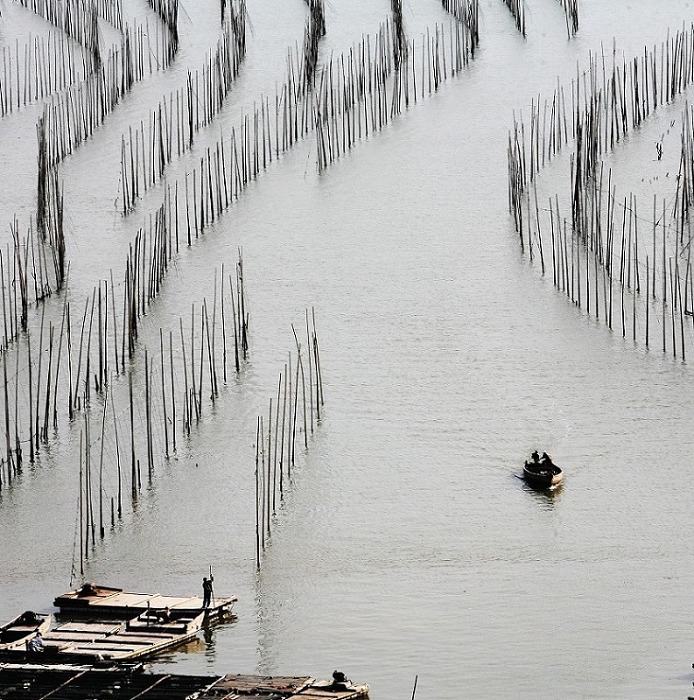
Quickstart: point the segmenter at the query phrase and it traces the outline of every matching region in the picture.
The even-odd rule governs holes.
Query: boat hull
[[[547,490],[559,487],[563,482],[563,473],[560,467],[552,464],[551,468],[546,468],[541,465],[537,466],[532,464],[526,463],[523,470],[523,478],[530,487],[539,490]]]
[[[45,634],[51,625],[52,617],[50,614],[47,615],[32,613],[28,611],[0,627],[0,652],[19,650],[25,650],[27,642],[31,640],[37,633]],[[36,619],[32,622],[25,617],[29,614],[33,615]]]

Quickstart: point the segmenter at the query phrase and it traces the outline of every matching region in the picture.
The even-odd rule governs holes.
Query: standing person
[[[213,588],[213,583],[214,577],[210,574],[209,578],[203,576],[203,581],[202,585],[203,589],[203,608],[206,608],[210,606],[212,596]]]

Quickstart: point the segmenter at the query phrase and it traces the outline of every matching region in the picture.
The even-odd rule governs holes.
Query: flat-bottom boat
[[[526,461],[523,470],[523,478],[530,487],[540,490],[554,489],[561,485],[563,481],[563,472],[561,468],[554,464],[547,464],[540,462],[532,462]]]
[[[199,611],[194,615],[179,614],[172,617],[167,610],[151,610],[126,622],[116,623],[70,621],[60,625],[44,637],[47,652],[55,654],[54,661],[64,660],[69,662],[114,663],[150,657],[160,652],[180,646],[196,637],[205,619],[204,611]]]
[[[24,650],[28,641],[29,641],[39,633],[42,635],[49,629],[52,619],[51,614],[41,614],[30,611],[26,611],[9,622],[0,627],[0,651],[6,651],[19,649]]]
[[[55,598],[54,605],[59,608],[60,612],[72,616],[80,616],[103,619],[109,617],[128,620],[139,614],[153,609],[160,610],[169,609],[173,615],[190,615],[195,616],[203,610],[206,619],[223,619],[231,614],[233,605],[237,600],[236,596],[221,597],[216,594],[208,607],[204,607],[202,598],[198,596],[171,596],[167,595],[126,592],[123,589],[87,583],[75,590],[70,591]]]

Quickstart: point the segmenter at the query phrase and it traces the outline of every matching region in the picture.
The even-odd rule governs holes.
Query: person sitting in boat
[[[541,464],[548,469],[552,469],[554,465],[552,461],[551,456],[549,455],[545,452],[543,452],[541,459]]]
[[[40,620],[39,616],[33,611],[27,610],[22,615],[19,620],[20,624],[28,626],[38,624]]]
[[[351,683],[346,677],[345,673],[338,670],[335,670],[332,675],[333,679],[332,684],[332,689],[337,690],[347,690],[347,686]]]
[[[167,623],[171,621],[171,616],[170,611],[168,607],[158,613],[156,618],[158,622],[163,623]]]
[[[31,653],[39,653],[45,651],[45,646],[40,632],[38,630],[35,635],[32,639],[27,642],[27,651]]]
[[[534,464],[538,464],[540,460],[539,452],[536,450],[532,453],[531,457]]]
[[[93,596],[97,594],[96,588],[93,584],[89,583],[85,583],[78,591],[78,596],[82,597]]]

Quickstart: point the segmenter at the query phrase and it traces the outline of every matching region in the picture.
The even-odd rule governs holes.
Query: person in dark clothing
[[[44,643],[40,632],[37,631],[35,635],[31,640],[26,643],[27,651],[31,653],[42,653],[45,649]]]
[[[206,608],[210,606],[212,597],[213,589],[213,576],[209,576],[211,578],[203,577],[203,581],[202,585],[203,589],[203,608]]]
[[[541,462],[543,466],[549,469],[553,468],[553,463],[551,457],[545,452],[544,451],[541,458]]]
[[[537,450],[536,450],[532,453],[531,457],[533,461],[533,463],[537,464],[539,461],[539,454]]]

